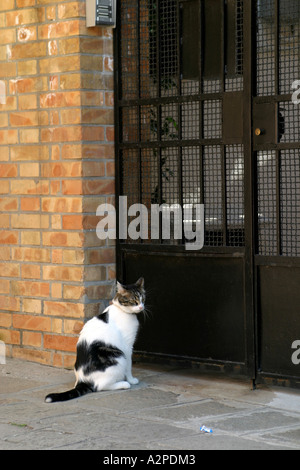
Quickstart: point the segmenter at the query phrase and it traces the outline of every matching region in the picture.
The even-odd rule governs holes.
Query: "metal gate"
[[[118,277],[127,283],[144,274],[149,292],[149,317],[142,327],[137,349],[152,356],[181,358],[211,367],[245,374],[253,379],[280,378],[297,384],[300,372],[292,346],[300,337],[300,241],[298,237],[300,226],[300,105],[292,101],[293,86],[300,77],[300,8],[298,0],[138,0],[121,0],[119,4],[119,18],[116,37],[116,88],[117,196],[127,196],[125,210],[138,202],[149,210],[135,222],[141,237],[129,237],[126,232],[117,243]],[[150,207],[155,204],[172,208],[205,204],[204,248],[197,251],[186,251],[185,231],[179,240],[171,229],[167,240],[160,230],[156,239],[151,238]],[[161,207],[161,222],[168,216]],[[129,210],[127,225],[134,219]],[[188,222],[183,216],[182,227]]]

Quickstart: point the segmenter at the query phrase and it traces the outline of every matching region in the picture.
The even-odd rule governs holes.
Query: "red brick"
[[[83,176],[88,177],[106,176],[105,175],[105,166],[104,162],[90,162],[84,161],[82,165],[82,168]]]
[[[35,197],[28,197],[26,198],[21,198],[21,210],[24,211],[30,211],[28,212],[35,211],[39,211],[40,209],[40,199]]]
[[[67,351],[74,352],[76,349],[76,347],[78,339],[77,337],[72,337],[60,335],[51,335],[45,334],[44,337],[44,346],[46,349],[50,349],[62,351]]]
[[[51,332],[51,319],[43,316],[36,315],[18,314],[13,314],[13,328],[20,329],[36,331],[40,331]]]
[[[0,194],[8,194],[10,189],[10,185],[9,181],[2,181],[0,187]]]
[[[1,131],[0,132],[0,144],[17,144],[18,142],[18,131],[14,130],[3,130]]]
[[[12,311],[19,310],[20,306],[20,300],[15,298],[16,297],[2,296],[1,294],[0,299],[0,308],[4,310]]]
[[[40,277],[40,266],[38,265],[33,265],[27,264],[29,265],[21,265],[21,277],[24,279],[39,279]]]
[[[35,281],[27,281],[21,280],[23,281],[11,281],[11,288],[14,295],[19,296],[45,297],[49,297],[50,292],[50,288],[48,283]]]
[[[49,163],[43,163],[41,167],[41,173],[42,177],[50,178],[53,177],[80,177],[82,173],[82,166],[80,162],[63,162],[65,163],[57,162],[53,162]]]
[[[63,215],[62,218],[62,225],[63,229],[68,230],[81,230],[83,227],[83,216],[81,215]]]
[[[64,92],[50,93],[42,94],[40,97],[40,104],[41,108],[60,107],[80,106],[81,102],[81,97],[79,91],[72,92]]]
[[[68,37],[80,34],[79,33],[79,24],[78,19],[74,21],[68,21],[60,22],[53,24],[40,25],[38,28],[38,34],[40,39],[46,39],[64,37]],[[46,0],[45,3],[49,3]]]
[[[0,327],[10,328],[12,324],[12,314],[10,313],[5,313],[1,312],[0,319]]]
[[[14,245],[18,243],[18,232],[14,231],[1,231],[0,229],[0,244],[10,244]]]
[[[41,347],[42,343],[42,334],[40,333],[34,332],[30,332],[24,331],[22,337],[22,344],[26,346]]]
[[[43,74],[55,73],[68,72],[79,70],[81,65],[80,62],[80,55],[76,56],[53,57],[48,59],[44,59],[40,60],[40,72]]]
[[[82,137],[82,132],[81,127],[57,127],[46,129],[41,129],[41,142],[45,143],[46,142],[63,142],[76,141],[80,141]],[[1,138],[1,132],[0,134],[0,140]]]
[[[5,279],[0,279],[0,294],[8,294],[10,290],[10,281]]]
[[[63,266],[43,266],[43,280],[56,280],[73,281],[80,282],[83,277],[83,268],[79,267]]]
[[[63,232],[43,232],[42,237],[43,245],[47,246],[78,247],[82,247],[84,240],[84,235],[81,233],[73,233]]]
[[[12,148],[11,149],[11,157],[12,161],[26,161],[31,160],[44,161],[49,159],[49,149],[47,146],[43,146],[39,145],[37,146],[27,145],[25,146],[19,146]]]
[[[44,314],[47,315],[59,317],[78,318],[84,318],[84,305],[77,303],[66,302],[44,301]]]
[[[105,131],[104,127],[99,127],[96,126],[92,127],[83,127],[82,130],[82,140],[87,141],[104,141],[105,137]]]
[[[0,164],[0,178],[13,178],[17,176],[17,165],[13,164]]]
[[[35,4],[35,0],[17,0],[17,6],[18,8],[22,8],[30,6],[34,6]]]
[[[65,319],[64,322],[64,332],[67,334],[80,334],[81,331],[84,325],[83,321]]]
[[[32,42],[34,43],[29,43],[25,44],[17,45],[12,46],[11,59],[14,60],[30,58],[35,58],[42,57],[46,56],[47,52],[46,43],[44,42],[36,42],[38,43]]]
[[[82,180],[64,180],[62,183],[62,193],[65,195],[79,195],[83,194],[83,184]]]
[[[82,198],[69,197],[52,197],[50,198],[42,198],[42,207],[43,211],[59,213],[63,212],[82,213]],[[1,199],[0,202],[1,205]]]
[[[28,313],[33,313],[37,314],[38,313],[40,314],[42,311],[42,301],[38,299],[27,298],[23,298],[23,311],[27,312]]]
[[[1,214],[0,221],[0,228],[9,228],[10,222],[10,215],[8,214]]]
[[[19,263],[0,263],[0,276],[3,277],[19,277],[20,273],[20,267]]]
[[[49,194],[49,181],[41,180],[26,180],[28,179],[19,180],[15,180],[11,181],[11,194],[20,194],[27,195],[25,194],[31,195],[29,194],[38,195],[36,194],[42,195]]]
[[[28,261],[40,263],[46,262],[50,262],[50,250],[46,248],[40,248],[34,247],[36,248],[22,247],[17,247],[12,249],[12,257],[14,260],[23,261]]]
[[[20,332],[12,330],[2,330],[1,328],[0,333],[1,337],[3,341],[7,344],[18,345],[20,344]]]
[[[20,348],[14,347],[13,350],[13,357],[25,360],[30,361],[36,362],[42,364],[50,364],[51,362],[51,353],[52,352],[35,349],[34,350],[27,348]]]
[[[47,77],[43,77],[37,76],[38,77],[24,78],[20,78],[13,80],[11,80],[9,86],[9,90],[11,94],[28,93],[44,91],[48,89]],[[12,100],[15,97],[11,97]],[[11,103],[12,107],[14,103]]]
[[[83,183],[83,194],[92,195],[96,194],[101,195],[115,194],[115,181],[110,179],[101,179],[97,180],[85,180]]]
[[[39,125],[39,116],[38,112],[34,111],[30,112],[26,112],[10,113],[10,123],[12,127],[28,126],[33,127]]]

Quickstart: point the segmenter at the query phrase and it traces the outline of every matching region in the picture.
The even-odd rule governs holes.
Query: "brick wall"
[[[115,251],[113,246],[97,238],[95,230],[97,222],[96,209],[101,202],[114,202],[114,138],[113,115],[113,51],[112,30],[104,27],[85,28],[85,1],[53,0],[6,0],[0,2],[0,104],[0,268],[0,339],[6,343],[8,355],[63,367],[73,367],[76,341],[84,321],[106,305],[111,296],[115,277]],[[5,98],[1,92],[5,85]]]

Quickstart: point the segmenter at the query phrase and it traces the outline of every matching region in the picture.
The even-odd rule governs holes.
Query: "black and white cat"
[[[106,390],[128,389],[131,385],[140,382],[132,376],[132,352],[139,325],[137,315],[143,311],[145,299],[144,279],[140,278],[134,285],[124,286],[117,282],[117,291],[111,305],[101,314],[88,321],[82,329],[77,345],[77,356],[75,366],[76,383],[74,388],[66,392],[49,394],[44,400],[49,403],[60,401],[65,401],[82,396],[88,393]]]

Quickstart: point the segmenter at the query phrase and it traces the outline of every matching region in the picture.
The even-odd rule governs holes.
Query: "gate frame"
[[[244,116],[243,127],[244,165],[245,231],[245,250],[239,249],[234,250],[244,258],[244,301],[246,356],[245,373],[253,381],[253,385],[262,382],[270,376],[274,378],[274,374],[269,374],[261,371],[259,361],[260,356],[259,308],[259,290],[258,267],[261,262],[256,260],[258,243],[257,198],[257,177],[256,162],[253,139],[253,106],[256,93],[256,3],[246,0],[244,4],[244,25],[243,29],[244,41],[244,64],[243,73],[244,87],[242,92],[243,96]],[[117,232],[118,234],[119,195],[121,195],[121,166],[119,156],[120,127],[119,122],[120,111],[119,102],[119,59],[120,15],[118,7],[117,26],[114,36],[115,78],[115,119],[116,141],[115,145],[116,155],[116,197],[117,219]],[[117,276],[119,280],[124,280],[124,252],[161,253],[173,254],[178,257],[184,251],[183,247],[131,244],[127,247],[118,240],[116,244],[117,266]],[[200,255],[194,253],[189,255],[207,257],[223,253],[226,256],[226,248],[211,247],[207,250],[203,250]],[[279,266],[284,265],[300,265],[300,259],[289,258],[280,260]],[[172,357],[177,362],[189,359],[185,357]],[[276,0],[276,14],[278,14],[278,0]],[[289,385],[293,386],[293,378],[290,378]],[[161,355],[165,361],[171,358]],[[227,250],[228,255],[233,250]],[[151,359],[155,357],[150,353]],[[160,358],[156,355],[156,360]]]

